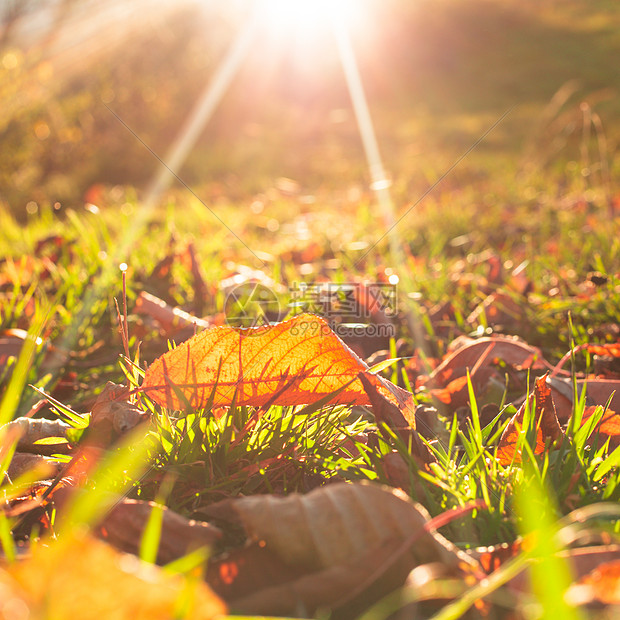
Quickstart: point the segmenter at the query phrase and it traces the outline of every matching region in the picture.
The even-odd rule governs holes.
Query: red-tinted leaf
[[[444,374],[449,369],[464,367],[472,369],[477,363],[479,367],[491,364],[498,360],[518,369],[546,369],[548,365],[539,349],[521,341],[513,338],[503,336],[483,337],[469,342],[446,357],[430,376],[431,380]],[[487,355],[481,364],[480,359],[483,355]]]
[[[620,605],[620,559],[617,559],[603,563],[582,578],[570,588],[567,594],[570,600],[577,604],[584,604],[596,602],[608,605]]]
[[[449,381],[445,387],[432,389],[429,392],[433,398],[441,404],[449,406],[452,411],[469,403],[469,393],[467,377],[467,368],[455,369],[455,378]],[[488,382],[491,377],[495,373],[493,369],[488,367],[482,367],[477,370],[470,378],[475,393],[479,396],[484,392]]]
[[[615,343],[611,344],[598,345],[592,344],[586,346],[587,351],[595,355],[606,356],[610,356],[620,358],[620,343]]]
[[[610,450],[615,449],[620,443],[620,414],[608,408],[603,415],[600,421],[596,426],[591,435],[592,438],[598,433],[602,440],[599,445],[608,438],[610,439]],[[588,406],[584,412],[582,423],[583,425],[595,412],[598,406]]]
[[[216,527],[210,524],[187,519],[179,514],[163,506],[160,540],[157,556],[158,563],[163,564],[168,563],[199,547],[205,546],[212,548],[222,534]],[[138,555],[141,540],[155,504],[151,502],[129,499],[124,499],[113,508],[104,518],[97,530],[98,536],[121,551]]]
[[[359,377],[370,400],[373,410],[377,422],[383,422],[392,428],[396,430],[400,437],[411,453],[417,460],[423,464],[428,464],[436,460],[415,431],[404,417],[400,408],[390,402],[379,392],[374,384],[364,373],[360,373]]]
[[[546,382],[547,376],[546,374],[536,380],[534,389],[509,423],[502,435],[498,446],[497,457],[502,465],[508,465],[513,462],[521,463],[521,455],[517,450],[517,442],[520,434],[524,432],[523,426],[525,415],[526,407],[531,406],[532,397],[535,397],[535,409],[533,413],[534,423],[536,427],[536,444],[534,450],[535,455],[542,453],[549,442],[554,442],[562,438],[564,434],[560,427],[555,411],[551,390]]]

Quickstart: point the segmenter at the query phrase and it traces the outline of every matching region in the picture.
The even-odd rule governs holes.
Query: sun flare
[[[258,11],[259,18],[272,34],[296,32],[299,36],[312,36],[331,28],[334,23],[350,25],[359,18],[363,4],[360,0],[259,0]]]

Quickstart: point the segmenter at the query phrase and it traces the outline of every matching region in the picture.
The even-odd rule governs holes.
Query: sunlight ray
[[[145,203],[149,205],[156,202],[173,178],[174,172],[178,172],[227,91],[241,64],[247,54],[256,29],[256,20],[254,16],[248,19],[225,56],[220,63],[216,72],[199,97],[190,115],[163,159],[165,164],[160,167],[157,174],[147,190]]]
[[[393,268],[398,269],[400,279],[410,293],[414,288],[409,271],[406,267],[402,243],[397,228],[395,209],[390,190],[391,182],[385,170],[381,156],[374,126],[353,49],[346,26],[342,20],[333,19],[332,22],[345,78],[354,110],[367,161],[371,182],[370,187],[374,192],[382,214],[385,231],[381,238],[388,237],[390,258]],[[412,335],[423,351],[426,347],[423,328],[419,318],[419,309],[415,301],[408,296],[404,296],[407,320]]]
[[[338,46],[339,54],[363,145],[368,166],[371,182],[370,188],[373,190],[382,213],[384,226],[389,232],[389,246],[393,264],[398,265],[402,264],[403,254],[398,233],[394,226],[396,220],[394,206],[391,195],[390,188],[391,182],[387,176],[380,153],[374,126],[353,49],[346,26],[343,21],[335,17],[332,21]]]
[[[160,163],[157,171],[148,187],[134,228],[127,232],[118,249],[117,256],[119,261],[131,247],[138,233],[146,224],[163,193],[175,178],[191,191],[177,174],[197,140],[216,110],[248,52],[256,30],[257,17],[254,13],[245,23],[233,42],[226,55],[219,64],[214,76],[203,90],[187,120],[179,132],[165,156],[161,158],[145,144],[146,148],[153,154]],[[209,207],[205,205],[226,228],[243,243],[239,238]],[[129,132],[134,133],[128,126]]]
[[[116,248],[114,254],[104,266],[100,275],[93,283],[78,315],[75,324],[79,326],[90,312],[92,307],[104,294],[118,277],[119,264],[125,262],[130,263],[130,253],[136,242],[143,233],[163,193],[175,177],[187,188],[191,190],[176,174],[219,104],[247,53],[255,32],[256,20],[252,15],[241,30],[218,67],[213,78],[204,89],[187,121],[178,134],[164,158],[161,158],[143,143],[160,163],[156,173],[150,183],[132,226],[126,229]],[[61,347],[69,350],[77,339],[77,334],[70,328],[62,339]],[[112,114],[140,141],[139,137],[109,108]],[[236,236],[236,235],[214,212],[213,215]]]

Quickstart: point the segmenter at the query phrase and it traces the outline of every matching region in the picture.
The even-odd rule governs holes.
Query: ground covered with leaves
[[[330,143],[351,140],[352,117],[324,138],[310,139],[316,119],[308,119],[307,136],[274,129],[267,163],[249,165],[271,117],[285,110],[293,120],[303,107],[291,93],[264,111],[244,152],[238,145],[227,153],[235,176],[220,175],[210,158],[230,136],[243,107],[231,100],[219,119],[212,153],[201,160],[214,180],[189,189],[172,187],[153,204],[138,172],[128,167],[129,181],[110,163],[118,135],[98,117],[109,113],[91,101],[100,96],[129,115],[122,76],[103,64],[85,87],[63,73],[59,93],[24,90],[27,104],[3,131],[6,189],[0,196],[0,459],[2,465],[0,525],[0,618],[211,618],[227,614],[336,618],[612,618],[620,607],[620,200],[617,184],[620,114],[605,90],[614,77],[593,61],[619,46],[616,9],[588,10],[576,0],[557,13],[500,0],[472,3],[471,13],[445,0],[410,58],[401,38],[388,73],[424,66],[410,92],[369,79],[377,104],[378,131],[386,144],[398,225],[391,234],[370,190],[365,189],[363,167]],[[511,83],[478,45],[480,32],[519,32],[498,51],[508,63],[543,31],[549,53],[542,62],[557,85],[517,68]],[[0,51],[0,69],[30,85],[35,72],[61,67],[9,47]],[[517,114],[445,177],[441,176],[503,112],[510,86],[523,83]],[[429,110],[414,108],[436,131],[394,120],[396,107],[427,91]],[[108,150],[84,165],[75,126],[93,138],[106,135]],[[394,0],[388,6],[403,18],[382,36],[395,36],[421,14]],[[586,48],[593,56],[577,66],[592,81],[579,91],[569,60]],[[281,148],[292,135],[308,139],[274,175]],[[450,41],[463,63],[456,79],[439,34],[459,32]],[[174,88],[152,110],[157,117],[174,107]],[[78,147],[74,177],[63,159],[72,140]],[[342,112],[337,87],[321,105]],[[152,85],[146,78],[131,91],[139,100]],[[190,41],[191,24],[182,12],[175,17]],[[373,60],[360,52],[360,67],[372,76]],[[475,94],[464,83],[476,74],[484,76]],[[0,98],[17,103],[8,78]],[[521,118],[528,118],[532,136],[522,141]],[[139,117],[126,119],[140,131]]]

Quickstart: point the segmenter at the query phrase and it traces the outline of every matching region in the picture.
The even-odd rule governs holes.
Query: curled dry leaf
[[[495,291],[487,296],[481,303],[466,319],[466,323],[470,325],[475,325],[480,323],[483,316],[485,324],[493,326],[513,327],[522,323],[525,318],[525,300],[523,299],[517,302],[513,296],[503,291]]]
[[[381,395],[377,389],[364,373],[360,373],[359,377],[370,400],[373,410],[377,422],[384,422],[398,433],[402,441],[408,448],[410,453],[422,464],[426,464],[437,461],[421,439],[415,429],[411,428],[405,419],[400,409]]]
[[[55,460],[38,454],[24,453],[16,452],[9,465],[6,473],[11,480],[14,480],[25,473],[36,469],[37,474],[42,478],[55,476],[61,471],[62,465]]]
[[[129,387],[108,382],[93,404],[88,432],[88,442],[93,445],[109,446],[121,436],[140,424],[149,420],[149,414],[128,401]]]
[[[210,322],[206,320],[192,315],[178,308],[170,306],[163,300],[147,292],[141,291],[136,300],[134,311],[138,314],[150,317],[158,322],[168,333],[181,328],[205,328],[211,326]]]
[[[375,601],[399,586],[406,580],[411,565],[410,560],[399,555],[403,543],[402,539],[394,537],[366,550],[361,554],[350,558],[338,565],[330,566],[313,573],[301,574],[293,580],[269,585],[263,589],[250,590],[245,594],[231,601],[231,606],[236,613],[273,615],[314,614],[318,608],[335,608],[334,616],[339,617],[338,608],[346,610],[346,617],[354,617]],[[373,575],[372,567],[386,567]],[[285,574],[290,576],[292,570],[287,566]]]
[[[617,564],[620,560],[620,544],[607,544],[594,546],[579,547],[572,549],[565,549],[559,552],[558,556],[567,560],[571,569],[571,573],[577,582],[568,589],[567,598],[573,598],[573,594],[568,594],[579,584],[586,581],[598,568],[607,564]],[[509,589],[521,593],[529,590],[531,586],[529,574],[525,571],[512,578],[508,583]],[[588,601],[588,597],[582,595],[580,602],[576,599],[574,604],[580,604]]]
[[[186,403],[193,408],[205,407],[211,398],[214,406],[228,406],[234,401],[239,405],[263,406],[270,404],[288,405],[309,404],[340,390],[330,402],[334,404],[365,405],[372,404],[358,376],[362,372],[383,397],[400,408],[409,425],[415,425],[414,407],[411,394],[380,377],[370,373],[367,365],[345,345],[331,329],[325,320],[315,315],[303,314],[288,321],[254,328],[215,327],[204,331],[159,358],[148,368],[142,387],[147,395],[163,406],[173,409],[182,409]]]
[[[609,408],[604,412],[603,416],[594,429],[591,436],[600,435],[602,442],[610,438],[610,446],[612,450],[620,444],[620,381],[614,380],[603,380],[593,377],[586,380],[577,380],[577,388],[580,392],[585,386],[586,390],[586,405],[583,416],[582,425],[594,414],[598,406],[603,407],[610,403]],[[574,405],[573,388],[571,383],[557,377],[550,377],[548,381],[551,389],[558,419],[562,423],[566,423],[572,414]]]
[[[163,507],[160,541],[157,557],[157,563],[164,564],[170,562],[199,547],[205,546],[212,547],[221,536],[221,531],[214,526],[207,523],[190,520],[167,508]],[[137,555],[144,530],[154,507],[154,502],[126,499],[113,508],[100,525],[97,532],[100,537],[120,550]]]
[[[536,444],[534,450],[535,455],[542,453],[549,442],[555,442],[563,438],[564,434],[560,427],[556,414],[550,387],[546,384],[547,373],[536,380],[534,389],[506,427],[502,435],[498,446],[497,457],[501,465],[508,465],[521,462],[521,455],[517,446],[519,436],[525,431],[523,427],[526,409],[532,405],[533,398],[535,400],[535,408],[532,413],[536,432]]]
[[[477,339],[458,337],[450,346],[452,350],[425,380],[421,377],[416,382],[419,388],[424,384],[433,398],[435,405],[443,409],[447,406],[453,411],[468,404],[469,398],[467,376],[468,370],[477,396],[481,396],[488,388],[491,380],[494,376],[503,384],[503,380],[493,366],[500,361],[517,370],[528,369],[541,369],[550,367],[539,349],[512,337],[496,335]]]
[[[500,360],[517,369],[543,369],[549,367],[539,348],[532,346],[514,337],[496,335],[491,337],[485,337],[473,340],[472,339],[460,340],[461,346],[446,357],[438,367],[431,373],[431,378],[441,374],[446,368],[473,367],[488,348],[493,345],[485,364],[491,364],[496,360]]]
[[[208,506],[207,515],[241,523],[250,540],[262,545],[290,568],[291,573],[269,591],[236,592],[236,598],[248,612],[251,604],[261,603],[260,613],[294,613],[300,603],[311,610],[323,605],[333,605],[350,595],[362,585],[364,589],[379,580],[388,570],[394,568],[393,557],[398,567],[395,573],[381,588],[383,595],[401,585],[411,569],[421,563],[440,562],[450,570],[457,571],[464,565],[471,566],[471,561],[434,530],[426,530],[429,517],[424,508],[412,502],[404,493],[374,484],[354,483],[336,483],[318,489],[304,496],[293,494],[284,498],[267,495],[227,500]],[[282,601],[288,601],[286,610],[282,608]],[[407,546],[413,535],[415,540]]]
[[[24,342],[27,336],[27,332],[24,330],[15,328],[1,331],[0,334],[0,367],[4,367],[11,357],[16,358],[19,356]]]
[[[83,620],[99,620],[103,618],[131,618],[135,620],[166,620],[177,616],[180,601],[188,603],[187,617],[198,620],[207,620],[226,613],[226,606],[204,583],[192,583],[190,591],[185,578],[167,574],[158,567],[140,562],[136,557],[118,552],[110,546],[87,535],[74,537],[33,547],[31,556],[0,571],[1,615],[9,601],[16,613],[3,618],[79,618]]]
[[[610,409],[617,412],[620,411],[620,380],[612,380],[598,379],[594,377],[582,381],[578,381],[578,388],[581,389],[585,383],[587,396],[591,401],[595,405],[605,406],[608,400],[610,400]]]
[[[578,604],[601,603],[605,605],[609,605],[620,606],[620,559],[615,559],[601,564],[569,588],[567,594],[567,598],[574,604]]]
[[[609,447],[610,452],[620,445],[620,414],[615,411],[609,409],[603,413],[602,418],[595,427],[589,438],[594,438],[597,434],[600,438],[599,446],[608,439],[610,440]],[[590,417],[595,413],[597,406],[585,408],[582,424],[585,424]]]
[[[468,550],[467,553],[470,557],[475,558],[479,563],[481,568],[485,573],[490,574],[501,567],[507,561],[513,558],[521,552],[522,543],[519,539],[511,543],[502,543],[488,547],[480,547],[472,550]]]
[[[54,452],[63,451],[59,444],[66,443],[67,431],[72,427],[61,420],[50,420],[42,418],[34,418],[20,417],[6,424],[6,430],[10,429],[15,430],[19,438],[17,444],[17,449],[23,451],[39,453],[42,446],[35,443],[41,440],[51,438],[58,438],[58,443],[54,445]]]
[[[469,404],[469,398],[468,377],[466,368],[456,370],[454,378],[448,381],[444,387],[430,389],[429,393],[438,407],[444,406],[450,406],[450,410],[455,410],[461,407]],[[497,374],[491,367],[482,367],[469,376],[475,395],[480,396],[486,392],[489,380]]]
[[[596,344],[591,344],[587,345],[587,351],[593,354],[601,356],[609,356],[617,358],[620,358],[620,342],[610,344],[604,344],[600,345]]]

